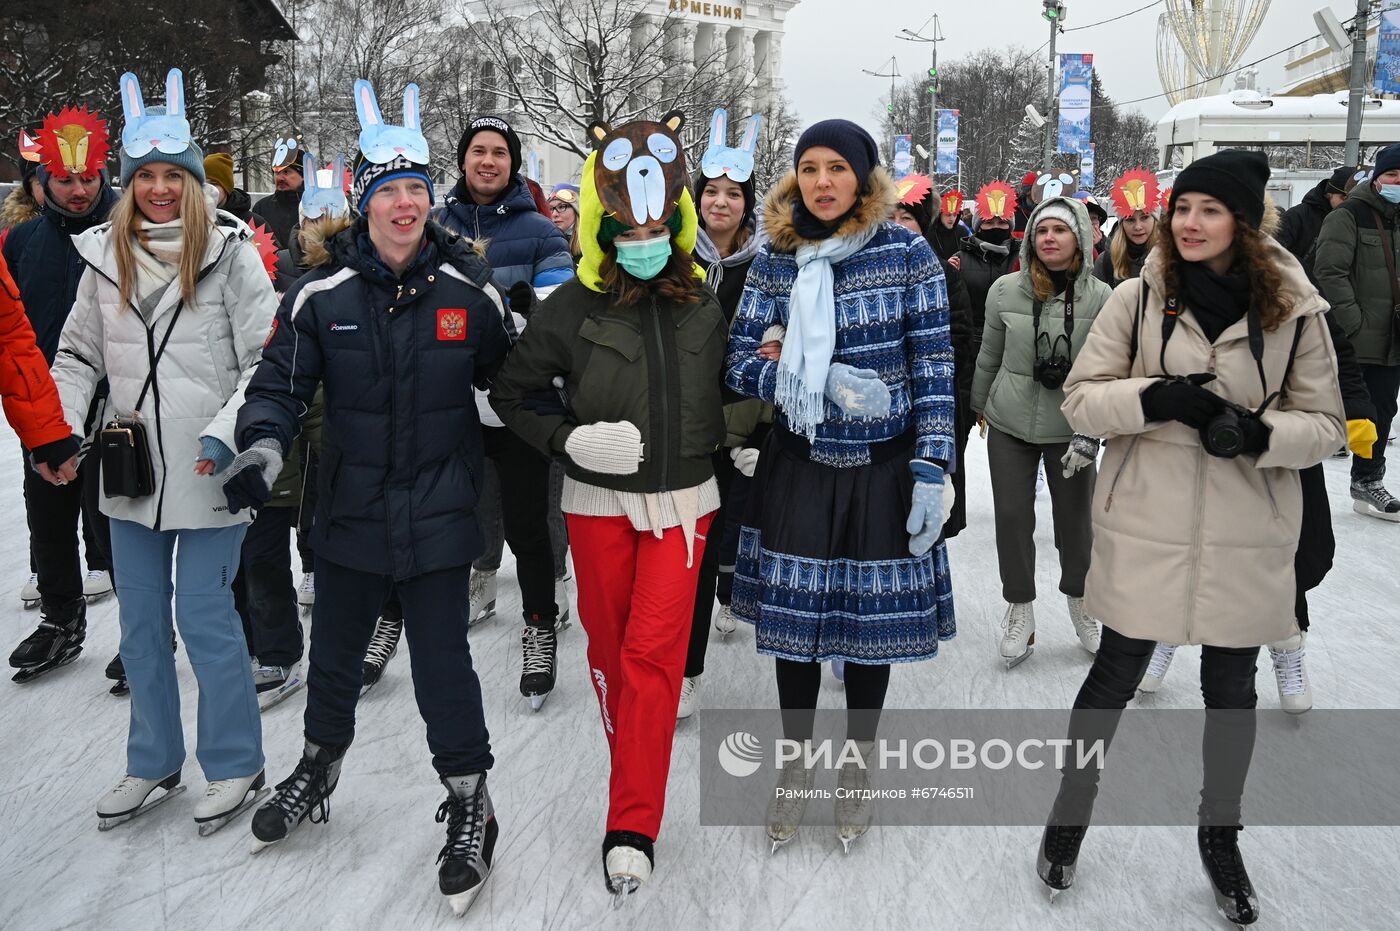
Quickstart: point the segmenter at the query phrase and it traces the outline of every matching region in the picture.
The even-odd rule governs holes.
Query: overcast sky
[[[889,80],[864,75],[861,69],[888,72],[889,57],[895,56],[900,75],[919,74],[929,66],[930,46],[895,39],[901,28],[916,30],[936,11],[945,41],[938,44],[940,61],[946,63],[981,48],[1021,46],[1030,51],[1048,40],[1050,26],[1041,16],[1042,0],[964,0],[909,3],[895,0],[802,0],[789,15],[783,49],[783,68],[788,91],[803,126],[824,118],[843,117],[858,121],[873,133],[879,131],[878,97],[889,92]],[[1156,67],[1156,20],[1166,7],[1161,5],[1096,28],[1061,33],[1056,51],[1094,53],[1096,70],[1108,93],[1118,102],[1162,94]],[[1326,4],[1344,21],[1355,13],[1354,0],[1272,0],[1261,27],[1240,62],[1249,62],[1316,34],[1311,13]],[[1066,31],[1113,17],[1147,4],[1151,0],[1067,0]],[[1284,54],[1259,65],[1261,90],[1282,85]],[[1156,121],[1169,107],[1164,97],[1132,105]]]

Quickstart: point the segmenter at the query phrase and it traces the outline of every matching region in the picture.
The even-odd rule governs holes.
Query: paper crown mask
[[[752,176],[757,135],[762,123],[762,116],[756,113],[745,122],[739,148],[727,147],[727,109],[718,107],[712,115],[709,143],[701,158],[701,172],[707,178],[727,177],[738,183],[748,181]]]
[[[1017,195],[1011,185],[1004,181],[994,181],[982,186],[976,197],[977,212],[979,217],[983,219],[994,216],[1009,221],[1013,219],[1017,206]]]
[[[38,163],[42,161],[39,144],[26,130],[21,129],[19,133],[18,151],[23,161]]]
[[[899,204],[907,206],[921,203],[928,195],[932,189],[932,181],[927,175],[919,174],[909,174],[898,180],[895,184]]]
[[[72,176],[90,178],[98,174],[104,165],[109,151],[107,124],[84,107],[66,107],[57,114],[50,113],[45,117],[37,139],[39,159],[53,178],[66,179]]]
[[[265,271],[273,282],[276,282],[276,256],[279,249],[273,233],[254,219],[247,224],[253,233],[253,242]]]
[[[1048,173],[1042,173],[1037,176],[1031,188],[1030,197],[1032,203],[1037,205],[1046,199],[1058,196],[1071,197],[1076,193],[1078,181],[1074,175],[1066,172],[1052,174]]]
[[[429,150],[427,141],[423,134],[419,111],[419,87],[415,84],[409,84],[404,93],[402,126],[387,125],[381,113],[374,90],[369,81],[362,78],[354,83],[354,93],[357,115],[361,129],[358,139],[359,148],[367,160],[379,164],[387,163],[402,155],[415,164],[424,165],[429,164]]]
[[[614,129],[605,123],[593,122],[588,129],[598,154],[593,167],[595,188],[604,212],[628,226],[639,227],[667,221],[675,210],[685,188],[687,175],[684,152],[678,133],[686,120],[680,111],[670,111],[660,122],[634,121]]]
[[[304,186],[298,209],[302,218],[311,220],[323,218],[348,216],[349,207],[343,184],[345,169],[343,157],[337,156],[329,168],[316,170],[314,162],[310,155],[304,155],[302,166]]]
[[[163,113],[148,112],[138,80],[131,72],[123,73],[119,82],[121,92],[125,122],[122,132],[122,149],[130,158],[139,158],[155,150],[165,154],[179,154],[189,148],[191,141],[191,132],[185,109],[182,72],[173,67],[166,76],[166,104]]]
[[[1149,214],[1155,214],[1160,204],[1161,196],[1156,176],[1142,168],[1138,167],[1130,170],[1113,183],[1111,198],[1115,211],[1120,218],[1127,218],[1139,211]]]
[[[966,196],[960,191],[956,190],[952,190],[943,194],[940,205],[942,214],[957,216],[961,211]]]

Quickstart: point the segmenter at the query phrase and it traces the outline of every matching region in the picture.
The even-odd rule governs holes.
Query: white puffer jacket
[[[258,362],[278,306],[275,293],[246,225],[217,225],[209,238],[204,274],[196,290],[196,301],[182,308],[139,413],[148,437],[155,476],[155,492],[143,498],[101,497],[102,513],[158,530],[219,528],[250,521],[250,512],[229,515],[219,478],[194,473],[203,435],[213,436],[235,451],[234,428],[244,389]],[[132,414],[150,369],[147,326],[156,349],[165,337],[180,297],[178,278],[146,321],[135,306],[120,304],[110,224],[102,224],[74,238],[75,247],[89,267],[84,272],[72,312],[64,326],[52,374],[61,394],[66,420],[78,436],[96,386],[105,376],[111,384],[106,416]]]

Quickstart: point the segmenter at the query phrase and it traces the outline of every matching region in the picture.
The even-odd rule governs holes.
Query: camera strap
[[[1067,342],[1066,362],[1072,351],[1072,336],[1074,328],[1074,283],[1072,279],[1067,283],[1064,298],[1064,332],[1063,337]],[[1033,300],[1032,313],[1037,353],[1040,345],[1041,329],[1040,324],[1043,306],[1042,302],[1037,298]],[[1050,355],[1053,359],[1055,347],[1061,337],[1056,337],[1052,341],[1047,332],[1046,341],[1050,347]]]

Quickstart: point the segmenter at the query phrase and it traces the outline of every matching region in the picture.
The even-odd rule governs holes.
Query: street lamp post
[[[1065,4],[1059,0],[1043,0],[1043,16],[1050,24],[1049,55],[1047,66],[1047,88],[1044,135],[1043,142],[1043,171],[1050,172],[1052,165],[1053,142],[1058,123],[1056,112],[1056,43],[1061,24],[1067,15]]]
[[[937,43],[946,39],[941,34],[938,14],[932,15],[933,33],[931,37],[927,37],[906,28],[896,37],[908,41],[931,43],[932,49],[932,61],[928,73],[930,80],[930,123],[929,127],[930,137],[929,155],[927,161],[927,171],[931,179],[934,175],[937,156],[937,125],[938,115],[937,102],[938,62]]]
[[[896,58],[892,56],[889,62],[891,69],[890,73],[878,72],[867,69],[861,69],[863,73],[871,76],[880,77],[890,77],[891,85],[890,101],[887,108],[893,122],[896,87],[895,80],[899,76]]]

